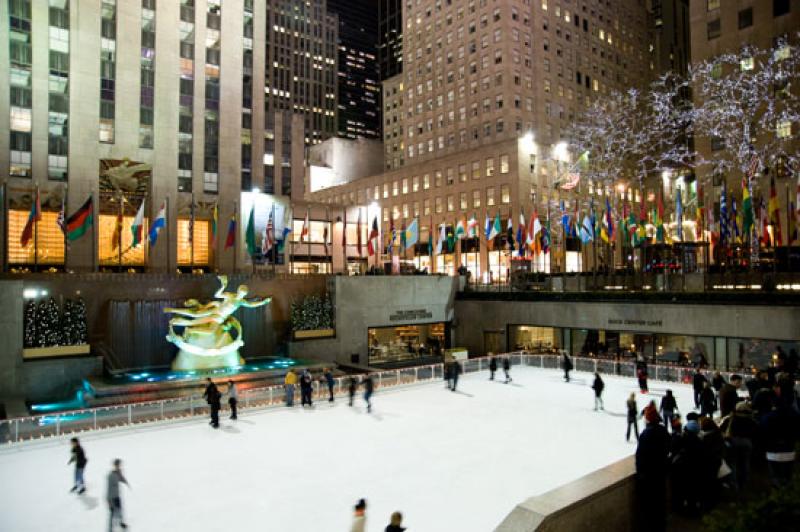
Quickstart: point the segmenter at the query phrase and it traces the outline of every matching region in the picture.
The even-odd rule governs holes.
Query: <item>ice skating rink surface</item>
[[[490,532],[519,501],[554,488],[635,452],[635,440],[625,443],[627,394],[635,390],[640,411],[652,397],[658,403],[666,388],[671,388],[684,415],[693,407],[691,386],[651,381],[650,394],[639,394],[636,379],[605,376],[605,411],[595,413],[591,374],[573,372],[572,383],[564,383],[561,371],[513,367],[511,384],[488,380],[487,372],[462,376],[457,393],[446,390],[442,381],[401,389],[376,390],[372,414],[367,414],[361,395],[353,409],[341,397],[333,404],[316,402],[313,409],[287,408],[241,413],[238,422],[229,421],[224,410],[221,429],[215,431],[201,418],[179,423],[154,424],[81,435],[81,440],[89,460],[86,471],[87,492],[81,496],[70,493],[73,471],[69,465],[69,438],[0,448],[0,478],[4,479],[0,508],[0,532],[86,532],[106,530],[108,515],[105,499],[105,477],[114,458],[119,457],[132,489],[122,488],[123,508],[129,530],[147,532],[253,532],[333,532],[349,530],[353,504],[362,497],[367,499],[367,531],[383,531],[392,512],[399,509],[410,532]]]

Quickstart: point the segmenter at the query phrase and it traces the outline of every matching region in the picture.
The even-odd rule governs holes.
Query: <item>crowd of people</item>
[[[710,378],[697,369],[693,377],[695,411],[687,413],[683,423],[671,390],[667,390],[658,407],[652,400],[639,415],[633,392],[628,399],[628,439],[633,426],[638,440],[636,455],[637,491],[640,495],[648,530],[664,530],[665,524],[666,500],[670,499],[672,511],[692,517],[700,516],[715,508],[724,490],[736,498],[752,489],[750,472],[754,464],[765,465],[771,486],[778,488],[788,486],[793,473],[796,447],[800,439],[800,399],[795,389],[795,377],[787,372],[766,372],[745,383],[742,376],[733,374],[728,381],[718,371]],[[641,416],[645,421],[645,429],[638,435],[637,420]]]

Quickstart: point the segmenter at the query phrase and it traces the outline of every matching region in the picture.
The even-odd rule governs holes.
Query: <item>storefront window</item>
[[[446,347],[446,323],[432,323],[434,324],[411,325],[402,325],[394,327],[368,328],[369,354],[369,365],[373,366],[403,364],[413,364],[415,360],[430,357],[442,356],[443,351]]]

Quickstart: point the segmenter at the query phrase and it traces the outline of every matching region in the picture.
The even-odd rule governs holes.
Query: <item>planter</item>
[[[89,344],[79,344],[81,345],[59,346],[32,348],[23,348],[23,359],[33,359],[57,357],[76,356],[80,356],[89,355],[91,350]]]
[[[293,332],[293,338],[297,340],[324,338],[335,337],[335,329],[313,329],[311,330],[298,330]]]

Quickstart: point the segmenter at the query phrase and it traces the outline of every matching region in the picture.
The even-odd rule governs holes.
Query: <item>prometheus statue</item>
[[[227,275],[218,276],[221,286],[214,295],[214,300],[204,304],[195,299],[189,299],[184,304],[184,308],[166,308],[163,312],[177,315],[169,321],[169,332],[165,339],[179,347],[179,352],[172,366],[173,370],[183,371],[233,367],[244,363],[237,350],[244,345],[241,324],[232,314],[240,307],[254,308],[268,304],[272,298],[247,300],[248,289],[247,285],[240,285],[236,292],[224,292],[228,282]],[[183,327],[183,334],[176,333],[175,327]],[[236,333],[234,339],[232,331]]]

